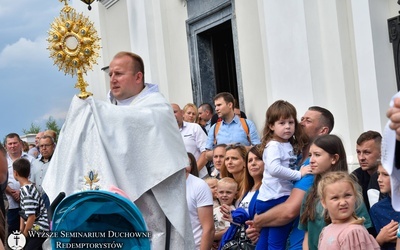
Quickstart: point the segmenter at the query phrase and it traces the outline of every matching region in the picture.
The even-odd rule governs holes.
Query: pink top
[[[363,225],[347,223],[343,224],[331,224],[325,227],[321,232],[319,239],[318,249],[331,250],[336,250],[340,249],[353,250],[359,249],[360,250],[380,249],[380,247],[373,236],[369,234]]]

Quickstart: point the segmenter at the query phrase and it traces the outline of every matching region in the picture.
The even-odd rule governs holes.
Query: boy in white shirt
[[[234,205],[233,205],[237,195],[238,191],[238,185],[236,181],[232,178],[228,177],[225,177],[218,181],[217,190],[217,196],[219,201],[221,205],[225,204],[231,206],[231,209],[235,209]],[[215,231],[214,238],[213,249],[218,249],[219,242],[224,234],[230,226],[229,222],[222,219],[222,214],[220,210],[221,206],[217,206],[219,207],[214,208],[214,219]]]

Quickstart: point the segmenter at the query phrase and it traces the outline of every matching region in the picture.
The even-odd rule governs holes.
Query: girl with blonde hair
[[[318,195],[324,210],[324,219],[329,225],[323,228],[319,237],[318,249],[344,249],[348,250],[357,249],[381,249],[373,236],[369,234],[363,224],[364,218],[357,217],[355,210],[363,204],[363,198],[361,192],[358,191],[357,185],[347,172],[342,172],[331,172],[324,175],[318,184]]]

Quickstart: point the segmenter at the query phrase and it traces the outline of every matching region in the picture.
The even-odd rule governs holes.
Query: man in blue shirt
[[[227,92],[218,93],[214,98],[215,110],[219,117],[221,121],[221,123],[217,133],[215,136],[215,129],[218,123],[218,122],[211,127],[208,134],[208,139],[206,145],[207,151],[208,149],[207,157],[210,161],[212,158],[212,150],[216,144],[233,144],[238,143],[243,145],[249,148],[253,145],[256,145],[261,143],[255,124],[251,121],[247,119],[245,121],[247,125],[248,129],[248,135],[242,124],[239,117],[235,115],[234,110],[234,99],[233,95]]]

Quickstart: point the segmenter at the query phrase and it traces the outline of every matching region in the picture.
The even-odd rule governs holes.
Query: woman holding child
[[[237,204],[238,204],[237,208],[243,209],[247,215],[247,220],[242,222],[247,224],[250,228],[252,225],[252,219],[254,218],[255,210],[255,205],[257,198],[259,188],[261,185],[264,169],[264,163],[262,159],[263,148],[259,146],[255,146],[250,149],[245,158],[245,164],[243,177],[240,186],[242,187],[239,191],[239,198]],[[221,207],[221,212],[225,220],[232,222],[232,217],[231,210],[232,210],[229,206],[223,205]],[[257,240],[258,234],[257,232],[252,234],[252,239]],[[229,237],[225,237],[221,242],[221,248]]]
[[[255,146],[251,148],[246,156],[246,161],[245,159],[246,164],[245,171],[242,182],[243,187],[239,196],[238,203],[238,207],[245,209],[251,219],[254,217],[255,211],[255,202],[258,195],[259,189],[262,180],[264,168],[264,164],[262,160],[262,148],[259,146]]]

